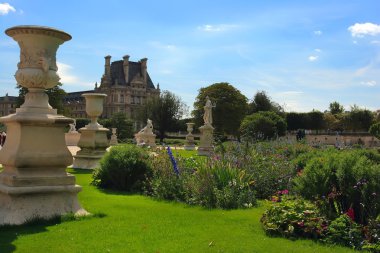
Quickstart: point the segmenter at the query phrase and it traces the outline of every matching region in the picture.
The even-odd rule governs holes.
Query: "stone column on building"
[[[105,59],[105,72],[104,74],[106,77],[110,77],[111,75],[111,57],[112,56],[108,55],[104,57]]]
[[[140,60],[141,66],[141,73],[143,77],[143,78],[146,85],[147,79],[147,61],[148,59],[146,58],[144,58]]]
[[[15,76],[17,83],[28,89],[24,103],[21,107],[16,109],[16,113],[0,118],[0,122],[7,126],[7,140],[4,146],[0,151],[0,162],[3,166],[3,170],[0,174],[0,224],[21,224],[36,217],[47,219],[59,215],[70,213],[81,215],[88,214],[78,203],[77,194],[82,188],[75,184],[75,177],[65,171],[72,162],[72,156],[65,143],[65,128],[74,120],[57,114],[57,110],[51,107],[48,102],[49,98],[45,90],[56,86],[60,78],[57,74],[56,51],[61,44],[71,39],[69,34],[52,28],[37,26],[17,26],[5,30],[6,34],[18,42],[21,50],[20,55],[20,60]]]
[[[123,55],[123,66],[125,81],[127,84],[129,81],[129,57],[130,57],[129,55],[125,55],[124,57]]]

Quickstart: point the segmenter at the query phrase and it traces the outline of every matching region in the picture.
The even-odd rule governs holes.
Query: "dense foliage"
[[[112,147],[110,151],[106,153],[100,161],[100,167],[94,171],[92,184],[93,184],[101,188],[112,189],[126,191],[142,191],[143,183],[146,177],[150,172],[151,169],[149,161],[149,154],[144,150],[136,146],[128,145],[120,145],[118,146]]]
[[[240,127],[241,135],[244,139],[249,140],[257,140],[270,139],[281,136],[284,136],[286,131],[286,123],[284,119],[277,114],[271,111],[260,111],[260,112],[249,115],[244,118],[242,122]]]
[[[134,131],[133,130],[133,121],[129,118],[128,118],[124,112],[119,112],[113,114],[110,119],[100,119],[99,122],[101,124],[106,128],[117,128],[117,136],[119,140],[124,141],[128,138],[133,138]],[[111,131],[109,131],[108,133],[109,137],[111,135]]]
[[[238,90],[233,86],[228,83],[216,83],[205,88],[201,88],[194,104],[194,109],[192,113],[197,127],[203,125],[204,106],[206,102],[207,95],[216,107],[212,109],[213,122],[212,124],[215,128],[215,132],[221,135],[233,135],[237,136],[239,132],[240,123],[245,116],[247,111],[247,98]]]
[[[345,212],[352,207],[355,215],[354,220],[360,223],[367,223],[368,219],[372,217],[376,217],[380,212],[380,165],[378,164],[379,154],[372,152],[367,152],[360,150],[353,150],[340,152],[333,149],[323,152],[314,153],[306,163],[305,167],[300,175],[294,179],[294,190],[299,194],[307,199],[313,200],[318,199],[331,218]]]
[[[186,104],[182,101],[180,97],[169,91],[162,91],[159,97],[150,97],[142,107],[139,111],[139,118],[142,122],[146,122],[148,118],[153,121],[154,129],[158,131],[160,140],[162,142],[165,136],[165,132],[172,131],[176,130],[178,124],[177,123],[182,117],[183,115],[187,114],[188,108]]]

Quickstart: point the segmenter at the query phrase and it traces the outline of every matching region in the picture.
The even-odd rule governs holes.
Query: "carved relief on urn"
[[[71,36],[65,32],[46,27],[36,26],[18,26],[7,29],[5,33],[10,36],[19,44],[21,52],[20,53],[20,61],[18,64],[18,69],[15,75],[16,81],[23,87],[28,88],[46,89],[54,87],[60,79],[56,72],[58,69],[56,63],[56,53],[59,46],[66,41],[70,40]]]

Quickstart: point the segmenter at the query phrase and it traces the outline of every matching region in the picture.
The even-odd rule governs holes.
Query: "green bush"
[[[249,140],[264,139],[271,139],[276,137],[285,135],[286,127],[286,123],[284,119],[275,113],[270,111],[266,111],[264,112],[260,112],[249,115],[244,118],[241,124],[240,129],[241,134],[243,139]]]
[[[339,216],[339,217],[332,221],[328,228],[326,236],[325,241],[332,244],[337,244],[351,247],[357,249],[361,249],[361,242],[363,241],[363,237],[361,229],[361,226],[351,220],[351,218],[345,214],[344,214]]]
[[[355,216],[355,221],[365,225],[370,218],[374,218],[380,213],[380,166],[377,161],[377,154],[360,150],[348,150],[344,151],[330,150],[325,150],[314,155],[307,163],[301,175],[294,179],[294,190],[304,197],[311,200],[318,199],[324,207],[329,216],[333,218],[340,214],[346,212],[351,206],[354,210]]]
[[[266,210],[261,219],[265,232],[271,235],[280,235],[286,237],[295,237],[318,238],[322,238],[327,231],[328,221],[318,210],[317,206],[311,202],[298,198],[285,198],[280,202],[274,203]]]
[[[104,188],[127,191],[141,191],[142,189],[144,180],[151,170],[150,161],[148,153],[144,150],[142,148],[131,145],[121,145],[113,147],[109,150],[100,161],[100,167],[94,171],[92,184],[102,188]]]

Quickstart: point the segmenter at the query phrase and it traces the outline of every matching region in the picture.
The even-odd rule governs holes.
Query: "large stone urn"
[[[195,150],[195,146],[194,135],[192,133],[194,125],[194,123],[186,123],[187,127],[188,134],[186,135],[186,139],[184,147],[185,150]]]
[[[99,161],[105,153],[107,148],[109,147],[109,142],[107,138],[107,133],[110,129],[105,128],[97,122],[98,117],[102,114],[103,110],[103,104],[104,98],[108,95],[97,93],[86,93],[81,96],[84,96],[86,101],[86,112],[92,121],[84,127],[78,130],[81,134],[80,139],[78,143],[78,147],[81,148],[74,157],[73,168],[94,169],[99,166]]]
[[[61,115],[57,115],[57,111],[48,104],[48,96],[45,92],[46,89],[54,87],[60,79],[57,74],[56,53],[58,46],[72,38],[69,34],[52,28],[37,26],[16,26],[6,30],[5,33],[17,41],[21,50],[19,63],[15,76],[17,83],[28,90],[24,103],[21,107],[16,109],[16,113],[0,118],[0,122],[7,126],[7,140],[0,152],[0,162],[3,166],[3,170],[0,174],[0,224],[21,224],[28,220],[35,218],[49,218],[67,213],[82,215],[87,213],[80,205],[77,199],[77,193],[81,190],[80,186],[76,185],[74,176],[66,172],[66,167],[72,163],[72,156],[65,143],[65,127],[74,121]]]

